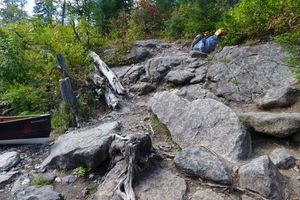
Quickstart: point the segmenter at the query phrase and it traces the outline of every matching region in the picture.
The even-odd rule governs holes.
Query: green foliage
[[[81,166],[76,168],[72,171],[79,177],[84,177],[87,173],[88,170],[85,168]]]
[[[201,32],[208,31],[212,31],[216,29],[216,25],[220,20],[220,18],[227,9],[229,1],[225,0],[214,0],[210,1],[202,0],[197,0],[191,1],[181,0],[178,8],[174,10],[170,19],[168,22],[167,33],[168,36],[172,36],[179,37],[177,36],[193,37]]]
[[[224,15],[222,22],[217,26],[226,28],[227,34],[224,44],[234,44],[239,43],[246,39],[261,38],[272,35],[277,34],[283,33],[289,31],[295,30],[299,27],[300,17],[300,1],[288,0],[241,0],[239,4],[237,5]]]
[[[32,186],[42,186],[49,185],[49,182],[46,180],[45,179],[43,176],[39,176],[35,177],[35,178],[31,183]]]

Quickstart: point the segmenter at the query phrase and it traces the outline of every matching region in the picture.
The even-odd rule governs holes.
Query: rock
[[[193,84],[195,85],[190,85],[183,87],[177,92],[176,93],[177,95],[182,97],[190,101],[196,100],[198,99],[209,98],[217,100],[219,98],[212,93],[208,90],[202,88],[202,86],[198,84]]]
[[[22,190],[23,190],[29,186],[30,186],[30,180],[27,175],[23,175],[19,177],[14,183],[11,190],[11,194],[14,195],[18,192]]]
[[[54,181],[58,183],[61,183],[62,181],[60,177],[56,177]]]
[[[258,95],[271,88],[280,88],[286,85],[291,85],[296,82],[288,66],[283,61],[287,55],[279,44],[271,42],[253,46],[240,46],[224,47],[221,51],[216,53],[212,59],[213,63],[216,63],[208,67],[207,82],[207,89],[210,89],[217,96],[223,97],[229,101],[252,103],[252,95]]]
[[[193,73],[188,70],[183,69],[179,70],[175,70],[171,71],[167,74],[165,78],[167,82],[171,83],[175,85],[183,85],[187,83],[189,81],[194,77],[195,77],[194,73]]]
[[[197,190],[193,195],[191,199],[192,200],[222,200],[226,199],[226,196],[224,194],[220,193],[218,193],[214,191],[211,189],[206,189],[202,188],[204,189]]]
[[[126,56],[128,60],[131,60],[135,63],[140,62],[146,59],[146,58],[151,56],[151,54],[146,48],[140,47],[134,47],[127,56]]]
[[[134,46],[139,47],[155,48],[158,46],[161,41],[159,40],[151,39],[149,40],[138,40],[133,43]]]
[[[41,166],[42,170],[44,168],[55,166],[65,169],[70,169],[75,168],[79,166],[90,168],[95,168],[99,166],[108,159],[108,152],[114,136],[119,128],[119,124],[116,122],[109,123],[105,123],[93,128],[76,130],[61,136],[56,140],[54,145],[51,148],[51,152],[49,156],[44,160]]]
[[[136,194],[137,199],[158,200],[181,200],[186,199],[187,187],[185,180],[175,175],[169,171],[161,169],[155,169],[154,171],[150,170],[145,174],[138,179],[134,186],[135,196]]]
[[[0,171],[7,171],[11,169],[13,167],[17,165],[20,161],[20,155],[19,153],[15,151],[10,151],[12,152],[7,152],[0,155]]]
[[[119,198],[114,193],[115,189],[119,183],[125,176],[125,172],[127,168],[126,165],[127,167],[125,160],[118,162],[109,172],[106,176],[105,179],[98,188],[98,190],[95,195],[94,194],[93,200],[119,200]]]
[[[75,182],[76,180],[76,176],[72,175],[67,175],[69,176],[66,176],[62,178],[62,182],[66,184],[71,184]]]
[[[140,95],[145,95],[155,90],[156,88],[152,85],[150,83],[142,82],[140,83],[138,83],[132,86],[130,89],[131,92],[136,92]]]
[[[239,114],[241,121],[246,125],[254,129],[254,131],[271,135],[277,137],[282,138],[287,137],[291,135],[300,131],[300,113],[278,113],[258,112],[250,112],[246,113],[243,113]]]
[[[230,175],[230,171],[226,164],[222,161],[215,155],[208,151],[206,148],[193,146],[194,147],[188,147],[184,149],[180,152],[176,154],[174,160],[176,167],[183,171],[189,175],[195,176],[205,180],[208,180],[223,184],[230,184],[231,182]]]
[[[196,73],[195,71],[196,74],[194,78],[190,80],[191,85],[192,84],[205,82],[206,77],[207,73],[207,69],[208,71],[207,67],[203,67],[196,69]]]
[[[287,149],[283,148],[277,148],[271,152],[269,156],[271,160],[278,168],[287,169],[291,167],[295,164],[295,158],[291,155]]]
[[[146,75],[150,83],[151,82],[159,82],[166,76],[170,69],[175,67],[179,65],[183,62],[183,57],[176,56],[169,56],[167,57],[156,57],[148,60],[145,65]]]
[[[11,182],[14,177],[19,173],[17,172],[9,172],[5,174],[1,174],[0,177],[0,189],[3,189],[7,184]]]
[[[275,200],[284,199],[282,192],[283,190],[282,176],[275,165],[273,163],[268,156],[261,156],[244,165],[239,168],[239,183],[241,187],[258,193],[264,197],[268,199],[273,199]]]
[[[144,66],[140,65],[135,65],[131,67],[124,75],[122,81],[127,84],[130,84],[135,83],[140,79],[141,75],[145,73],[145,69]]]
[[[230,161],[235,162],[238,160],[246,158],[252,153],[250,136],[239,122],[239,119],[235,113],[228,107],[224,105],[224,104],[212,99],[200,99],[190,102],[180,97],[173,92],[162,92],[154,95],[150,100],[148,104],[153,113],[156,114],[160,121],[167,126],[170,132],[172,139],[179,145],[184,148],[194,145],[199,147],[204,146]]]
[[[300,92],[299,89],[298,89],[288,85],[277,88],[272,88],[268,90],[255,99],[254,100],[254,101],[258,107],[265,109],[280,107],[288,107],[292,105],[296,102]]]
[[[23,190],[16,193],[16,200],[31,200],[35,199],[40,200],[63,200],[63,199],[62,195],[58,193],[53,190],[53,186],[48,185],[46,186],[38,187],[34,186],[30,186]]]

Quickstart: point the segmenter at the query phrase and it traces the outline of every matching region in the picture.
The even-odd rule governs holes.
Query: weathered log
[[[91,57],[94,61],[96,70],[100,73],[104,75],[107,79],[111,87],[114,91],[115,93],[120,95],[124,95],[126,92],[125,88],[123,87],[121,83],[118,79],[114,72],[105,64],[95,52],[91,51],[90,55]]]
[[[61,93],[63,99],[72,109],[76,109],[76,98],[74,93],[72,89],[71,82],[69,77],[67,77],[59,80]]]
[[[118,106],[119,101],[118,99],[109,87],[107,87],[105,94],[105,100],[108,106],[114,109]]]

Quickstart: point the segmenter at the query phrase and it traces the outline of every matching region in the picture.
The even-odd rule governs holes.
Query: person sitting
[[[214,35],[208,35],[201,38],[195,45],[193,41],[192,47],[193,45],[192,50],[195,51],[199,51],[203,53],[207,54],[213,51],[220,42],[221,37],[225,34],[224,29],[218,29],[215,33]]]

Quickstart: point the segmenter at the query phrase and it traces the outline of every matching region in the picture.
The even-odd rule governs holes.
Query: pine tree
[[[27,2],[27,0],[3,0],[1,4],[0,5],[2,7],[0,10],[0,17],[4,23],[16,22],[20,22],[21,21],[27,17],[27,13],[24,11],[24,7]]]
[[[55,4],[58,3],[54,0],[35,0],[35,6],[33,11],[35,16],[39,17],[41,20],[47,23],[52,23],[54,19],[54,17],[57,13],[57,10]]]

